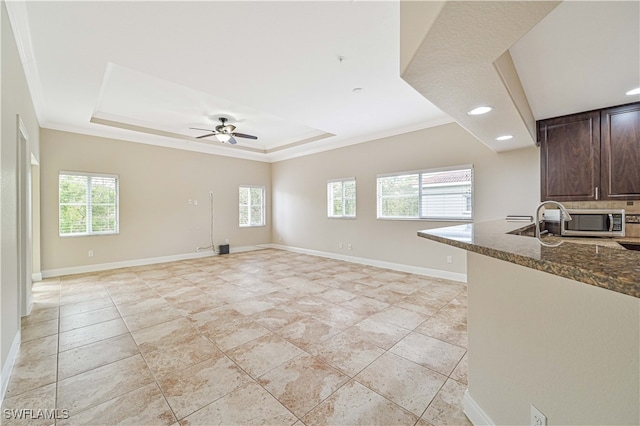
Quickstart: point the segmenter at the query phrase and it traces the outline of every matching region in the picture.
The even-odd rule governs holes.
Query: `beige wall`
[[[468,290],[469,306],[468,312],[469,394],[495,424],[530,424],[530,404],[534,405],[547,416],[549,425],[580,425],[591,424],[606,425],[640,424],[640,299],[548,274],[470,252],[468,256],[469,274]]]
[[[271,242],[270,207],[267,203],[267,227],[240,228],[238,224],[238,186],[244,184],[265,186],[268,201],[271,191],[271,166],[267,163],[218,156],[52,130],[42,129],[41,134],[41,192],[42,224],[41,228],[42,268],[45,275],[55,270],[107,263],[141,260],[194,253],[197,246],[210,246],[209,228],[210,224],[209,193],[214,192],[214,242],[217,247],[228,238],[231,249]],[[119,175],[120,193],[120,232],[118,236],[58,237],[58,174],[60,170],[106,173]],[[198,201],[198,206],[188,204],[189,199]],[[88,250],[93,250],[94,256],[88,257]]]
[[[26,178],[30,173],[30,154],[39,157],[38,140],[38,123],[26,81],[25,75],[7,14],[6,6],[3,1],[0,8],[1,52],[0,86],[1,96],[1,119],[0,170],[1,178],[0,199],[0,235],[1,239],[0,254],[0,358],[2,371],[6,372],[10,349],[20,329],[20,291],[18,283],[18,257],[17,253],[18,223],[17,210],[18,202],[17,179],[18,165],[17,161],[18,141],[17,114],[21,116],[29,137],[27,155],[23,162]],[[7,378],[3,374],[1,382],[4,387]]]
[[[376,174],[458,165],[473,164],[475,172],[475,190],[474,211],[475,221],[502,218],[507,214],[532,214],[539,199],[539,161],[537,149],[533,148],[498,154],[490,150],[457,124],[454,123],[280,162],[273,163],[273,241],[277,244],[337,254],[438,270],[461,274],[466,274],[466,253],[461,250],[416,237],[417,230],[445,226],[458,223],[444,222],[376,220]],[[328,219],[326,212],[327,195],[326,191],[327,179],[355,177],[357,186],[357,219]],[[453,257],[453,264],[445,263],[448,255]],[[352,243],[352,251],[346,248],[347,243]],[[345,244],[343,249],[338,248],[341,241]]]

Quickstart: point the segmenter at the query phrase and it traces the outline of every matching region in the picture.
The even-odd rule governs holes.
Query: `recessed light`
[[[631,95],[636,95],[640,94],[640,87],[638,87],[638,88],[630,90],[631,91],[626,92],[626,95],[633,96]]]
[[[497,141],[504,141],[509,140],[513,138],[513,135],[503,135],[496,138]]]
[[[481,106],[476,108],[475,108],[468,112],[467,114],[470,115],[479,115],[487,113],[491,111],[492,109],[492,107],[486,106]]]

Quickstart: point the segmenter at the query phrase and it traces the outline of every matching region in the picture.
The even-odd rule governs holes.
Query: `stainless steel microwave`
[[[560,224],[560,234],[563,236],[582,236],[605,237],[625,237],[625,209],[567,209],[572,218],[570,221],[562,220]]]

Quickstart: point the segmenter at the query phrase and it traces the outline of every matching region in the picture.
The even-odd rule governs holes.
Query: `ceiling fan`
[[[219,117],[220,124],[216,126],[214,130],[210,129],[192,128],[189,129],[206,131],[211,133],[206,134],[201,136],[197,136],[196,139],[206,138],[211,136],[215,136],[217,140],[224,143],[227,142],[231,144],[236,144],[237,142],[235,138],[236,137],[252,139],[256,140],[257,136],[234,132],[236,128],[234,125],[225,123],[229,120],[224,117]]]

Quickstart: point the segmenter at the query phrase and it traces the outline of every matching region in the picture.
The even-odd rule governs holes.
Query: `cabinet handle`
[[[595,190],[595,200],[598,200],[599,198],[599,189],[596,185]]]

